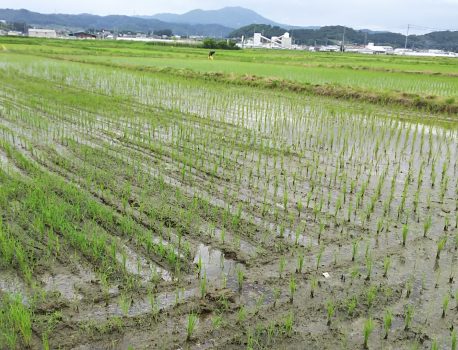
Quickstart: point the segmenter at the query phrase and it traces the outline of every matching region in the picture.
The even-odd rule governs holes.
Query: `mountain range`
[[[256,23],[277,26],[282,26],[287,28],[291,27],[287,25],[282,25],[266,18],[251,10],[241,7],[227,7],[217,10],[206,10],[196,9],[183,14],[162,13],[151,16],[142,16],[142,18],[156,19],[165,22],[176,23],[199,24],[217,24],[231,28],[239,28],[251,24]]]
[[[148,16],[123,16],[119,15],[101,16],[86,14],[71,15],[67,14],[43,14],[23,9],[18,10],[10,9],[0,9],[0,20],[5,20],[12,23],[25,23],[30,26],[75,30],[100,29],[137,32],[150,32],[159,30],[170,29],[175,35],[197,35],[217,37],[225,37],[235,29],[254,23],[276,26],[289,29],[298,27],[277,23],[260,15],[252,10],[241,7],[227,7],[217,10],[195,10],[182,14],[165,13]],[[311,29],[320,27],[305,27]]]
[[[74,31],[94,29],[99,30],[103,29],[121,32],[142,32],[147,33],[159,30],[170,29],[175,35],[194,35],[218,37],[225,37],[236,27],[227,27],[220,24],[207,24],[171,23],[151,18],[143,18],[120,15],[101,16],[88,14],[43,14],[22,9],[18,10],[10,9],[0,9],[0,20],[4,20],[11,23],[17,23],[26,24],[33,27],[64,29]],[[24,24],[18,28],[24,28]]]
[[[137,17],[118,15],[101,16],[88,14],[43,14],[26,10],[0,9],[0,19],[11,23],[20,30],[28,26],[59,29],[74,31],[83,30],[108,30],[120,32],[138,32],[149,33],[166,29],[171,30],[174,34],[183,36],[192,35],[211,37],[224,37],[237,38],[242,36],[251,37],[255,31],[260,32],[267,36],[280,35],[287,31],[291,33],[295,43],[310,45],[339,44],[345,27],[339,26],[311,27],[298,27],[280,24],[266,18],[251,10],[240,7],[227,7],[217,10],[195,10],[182,14],[175,14],[167,13]],[[380,45],[390,45],[396,47],[403,47],[406,38],[403,34],[387,32],[373,31],[367,29],[357,30],[350,28],[345,28],[346,43],[364,44],[370,41]],[[409,35],[409,47],[439,49],[458,51],[458,31],[442,31],[419,35]]]

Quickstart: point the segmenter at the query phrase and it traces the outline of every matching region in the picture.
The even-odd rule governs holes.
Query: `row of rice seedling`
[[[168,335],[167,318],[159,315],[159,293],[173,291],[177,302],[167,303],[172,318],[186,319],[186,326],[176,332],[183,337],[162,337],[166,348],[221,333],[223,340],[261,348],[264,334],[270,346],[301,342],[309,332],[340,347],[345,341],[337,335],[344,334],[349,342],[371,348],[375,333],[405,344],[416,334],[452,339],[449,329],[456,315],[449,305],[455,298],[454,286],[458,220],[457,129],[425,125],[419,116],[406,110],[390,110],[317,98],[232,87],[193,80],[39,58],[31,65],[27,57],[3,65],[0,73],[5,83],[0,92],[2,153],[24,174],[4,173],[6,186],[4,226],[23,225],[24,237],[35,237],[54,256],[65,256],[66,247],[71,247],[92,265],[106,284],[120,283],[123,290],[117,295],[115,313],[108,307],[102,315],[121,317],[127,329],[151,316],[147,329]],[[138,273],[144,264],[139,257],[137,269],[130,269],[130,256],[139,255],[173,273],[178,280],[141,285]],[[9,228],[2,231],[1,250],[9,253],[4,266],[22,266],[25,262],[12,262],[12,253],[29,243]],[[222,252],[216,275],[204,254],[211,249]],[[248,325],[258,316],[273,317],[273,324],[258,321],[255,330]],[[6,206],[11,197],[16,197],[20,216]],[[202,308],[210,310],[215,322],[206,323]],[[219,294],[228,289],[237,296],[228,301]],[[142,307],[145,293],[152,302]],[[234,320],[238,329],[220,319]],[[96,300],[91,307],[104,309]],[[27,253],[27,259],[43,256]],[[425,304],[430,313],[419,312]],[[147,316],[136,310],[143,307]],[[360,335],[348,340],[349,334]],[[82,318],[68,315],[79,322]]]

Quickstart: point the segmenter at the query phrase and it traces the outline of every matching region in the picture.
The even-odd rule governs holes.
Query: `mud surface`
[[[35,274],[28,284],[17,263],[0,270],[0,294],[22,294],[23,302],[35,310],[33,350],[42,348],[43,334],[48,334],[51,348],[70,349],[320,349],[363,348],[366,321],[372,318],[374,326],[368,337],[369,349],[430,349],[436,342],[440,349],[451,349],[453,329],[457,329],[458,217],[458,127],[444,128],[409,110],[366,109],[364,105],[258,90],[200,84],[184,80],[37,58],[32,66],[28,60],[13,62],[2,56],[0,70],[4,83],[0,88],[0,176],[12,189],[2,188],[2,223],[14,239],[30,254]],[[44,203],[52,203],[66,212],[67,227],[46,210],[33,216],[29,208],[47,208]],[[47,195],[42,204],[23,188],[36,188]],[[187,335],[188,315],[197,315],[197,327]],[[386,340],[384,324],[388,310],[393,317]]]

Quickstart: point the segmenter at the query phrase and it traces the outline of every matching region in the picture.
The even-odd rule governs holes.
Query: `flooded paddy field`
[[[0,331],[0,349],[376,349],[455,349],[458,324],[458,116],[391,105],[386,106],[270,89],[247,87],[139,70],[20,54],[13,51],[0,53]],[[454,87],[456,76],[447,76]]]

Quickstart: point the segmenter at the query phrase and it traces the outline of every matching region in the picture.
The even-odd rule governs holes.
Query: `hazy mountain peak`
[[[260,15],[252,10],[237,6],[227,7],[215,10],[206,10],[198,9],[192,10],[183,14],[162,13],[147,17],[152,18],[167,22],[194,24],[217,24],[228,27],[235,28],[239,28],[239,27],[254,23],[276,25],[276,23]]]

